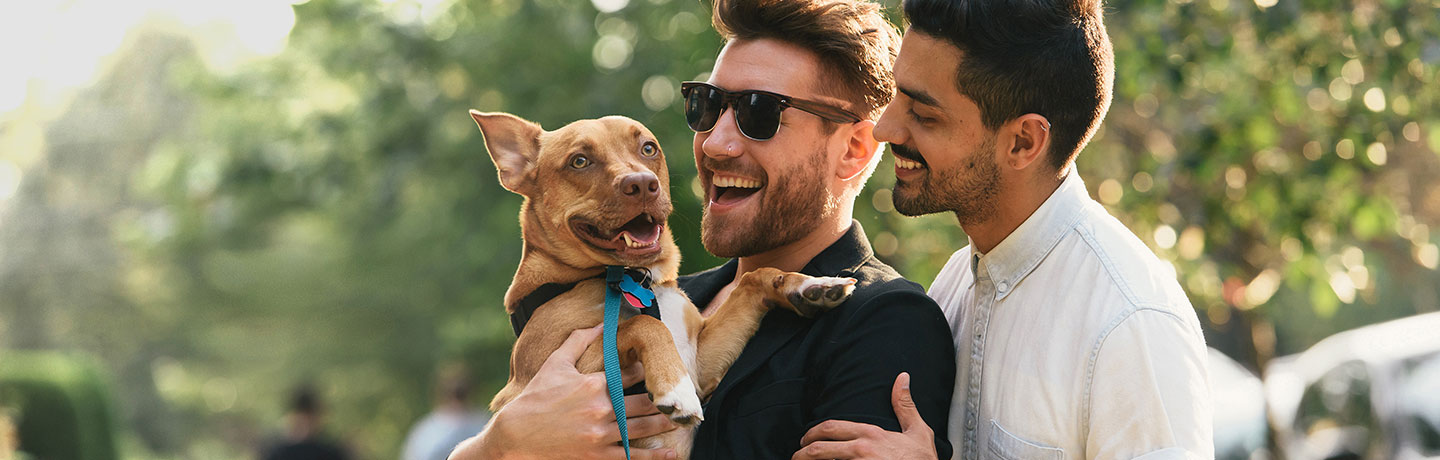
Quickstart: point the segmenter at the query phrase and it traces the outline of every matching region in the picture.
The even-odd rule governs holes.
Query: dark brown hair
[[[881,5],[862,0],[715,0],[712,22],[716,30],[727,40],[771,39],[791,44],[815,53],[819,58],[823,69],[817,89],[841,88],[841,92],[829,94],[850,102],[852,111],[865,118],[875,120],[894,95],[893,63],[898,54],[899,32],[881,15]]]
[[[944,40],[958,47],[962,53],[956,84],[960,92],[975,102],[981,111],[983,124],[992,131],[1008,121],[1027,113],[1041,114],[1051,122],[1050,164],[1059,170],[1075,157],[1094,133],[1108,108],[1112,94],[1114,65],[1111,44],[1103,22],[1099,0],[905,0],[903,6],[912,33],[918,32]]]

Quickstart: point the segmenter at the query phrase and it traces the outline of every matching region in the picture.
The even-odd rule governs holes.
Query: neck
[[[997,203],[994,215],[988,219],[980,222],[966,222],[957,214],[962,229],[970,239],[974,251],[982,254],[987,253],[1002,242],[1032,215],[1058,188],[1063,181],[1063,176],[1059,179],[1040,179],[1019,183],[1012,183],[1002,188],[998,195],[1006,199]]]
[[[567,283],[585,279],[604,273],[604,266],[585,268],[579,268],[568,265],[547,253],[536,249],[533,245],[526,243],[516,275],[505,296],[505,303],[507,310],[516,304],[522,298],[547,283]]]
[[[739,258],[735,281],[738,282],[741,275],[760,268],[771,267],[790,272],[800,271],[812,259],[843,236],[852,224],[852,213],[850,204],[842,204],[841,209],[834,218],[824,221],[811,233],[791,243],[761,253]]]
[[[505,296],[505,303],[507,311],[524,297],[547,283],[569,283],[604,275],[606,266],[598,262],[587,263],[582,268],[569,264],[547,249],[548,240],[540,239],[541,235],[522,226],[523,244],[522,257],[514,279]],[[678,276],[679,264],[679,250],[674,241],[670,230],[667,225],[660,236],[661,256],[645,267],[651,270],[652,280],[657,283],[673,280]]]

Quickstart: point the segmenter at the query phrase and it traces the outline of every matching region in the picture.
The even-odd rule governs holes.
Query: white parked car
[[[1293,460],[1328,459],[1440,459],[1440,313],[1429,313],[1345,331],[1326,338],[1302,353],[1274,359],[1267,366],[1264,377],[1265,397],[1276,444],[1282,458]]]

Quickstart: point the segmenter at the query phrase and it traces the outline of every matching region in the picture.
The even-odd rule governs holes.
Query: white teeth
[[[627,232],[622,232],[621,235],[625,242],[627,247],[634,248],[642,248],[647,246],[647,244],[634,240],[632,236]]]
[[[758,189],[761,185],[760,181],[756,180],[727,176],[717,176],[713,178],[714,185],[718,187],[737,188],[743,188]]]
[[[923,167],[921,163],[897,157],[896,156],[895,163],[896,167],[903,169],[919,169]]]

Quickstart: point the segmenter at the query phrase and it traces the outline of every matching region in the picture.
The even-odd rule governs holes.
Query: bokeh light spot
[[[1386,101],[1384,91],[1377,86],[1366,91],[1363,97],[1363,101],[1366,107],[1373,112],[1382,112],[1386,107]]]
[[[1348,61],[1342,66],[1341,75],[1345,82],[1351,85],[1357,85],[1364,81],[1365,73],[1363,65],[1359,60],[1353,59]]]
[[[666,76],[662,75],[655,75],[648,78],[642,86],[642,99],[648,109],[655,111],[660,111],[670,106],[678,93],[677,85],[673,80]]]
[[[1120,183],[1113,179],[1107,179],[1101,183],[1098,189],[1098,195],[1101,202],[1108,205],[1114,205],[1118,203],[1123,196],[1123,189]]]
[[[1351,99],[1353,90],[1352,85],[1342,78],[1337,78],[1332,80],[1329,86],[1329,94],[1335,101],[1345,102]]]
[[[1302,153],[1308,160],[1315,161],[1319,160],[1323,152],[1320,144],[1316,141],[1310,141],[1305,144],[1302,149]]]
[[[1180,235],[1177,244],[1177,248],[1182,259],[1189,260],[1197,260],[1203,253],[1205,245],[1204,232],[1202,228],[1198,226],[1189,226]]]
[[[1440,265],[1440,248],[1435,244],[1431,243],[1417,247],[1414,254],[1416,262],[1422,266],[1429,269],[1434,270]]]
[[[625,8],[629,2],[628,0],[591,0],[592,5],[599,11],[603,13],[613,13]]]
[[[595,44],[592,50],[592,57],[597,68],[604,70],[615,70],[626,66],[631,58],[632,46],[630,42],[617,35],[603,35]]]
[[[889,213],[894,211],[893,194],[890,189],[880,189],[875,191],[872,197],[872,205],[877,212],[882,213]]]
[[[1411,142],[1418,142],[1420,139],[1420,128],[1418,123],[1413,121],[1406,123],[1402,129],[1402,134],[1405,139]]]
[[[1169,249],[1175,246],[1177,239],[1177,235],[1174,229],[1167,225],[1160,225],[1154,230],[1153,237],[1157,246],[1163,249]]]
[[[1336,153],[1338,157],[1348,160],[1354,158],[1355,150],[1354,142],[1349,139],[1341,139],[1336,146]]]
[[[1142,171],[1135,174],[1132,179],[1132,186],[1137,192],[1146,193],[1150,191],[1154,185],[1153,178],[1148,172]]]
[[[1378,166],[1382,166],[1386,164],[1388,160],[1388,153],[1386,147],[1381,143],[1376,142],[1369,145],[1366,150],[1366,157],[1372,163]]]

